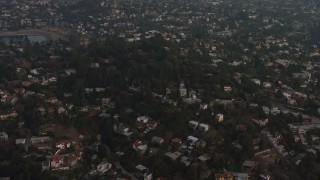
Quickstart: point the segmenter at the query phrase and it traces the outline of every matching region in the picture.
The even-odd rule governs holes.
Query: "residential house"
[[[0,132],[0,142],[6,142],[8,139],[8,134],[5,132]]]
[[[182,140],[179,138],[174,138],[171,140],[171,144],[175,147],[180,147],[181,143],[182,145]]]
[[[166,152],[165,155],[166,156],[170,158],[171,160],[175,161],[183,154],[181,152],[177,151],[175,152],[171,153],[173,152]]]
[[[299,142],[301,140],[299,136],[298,135],[294,135],[294,140],[295,142]]]
[[[253,82],[258,85],[261,85],[261,81],[258,79],[252,79],[252,83]]]
[[[272,107],[270,111],[271,114],[274,115],[280,114],[281,111],[280,110],[278,107]]]
[[[71,142],[67,140],[63,140],[61,141],[60,141],[56,143],[56,147],[60,149],[66,149],[71,147]]]
[[[201,103],[200,105],[200,109],[205,110],[208,108],[208,104],[205,103]]]
[[[207,124],[201,123],[200,125],[199,123],[198,130],[202,132],[207,132],[209,130],[210,126]]]
[[[124,136],[129,136],[133,134],[132,132],[129,132],[129,127],[121,123],[122,124],[116,125],[114,125],[114,131],[119,134],[126,135]]]
[[[232,86],[228,85],[224,85],[224,92],[231,92],[232,90]]]
[[[246,170],[252,170],[256,165],[257,164],[253,161],[251,161],[247,160],[243,162],[242,167]]]
[[[164,139],[160,137],[156,136],[154,136],[151,138],[151,142],[157,144],[157,145],[161,145],[164,141]]]
[[[226,172],[222,172],[224,173],[215,173],[215,180],[234,180],[234,177],[232,173]]]
[[[38,137],[36,136],[32,136],[30,139],[31,143],[34,144],[47,142],[51,140],[52,139],[48,136]]]
[[[16,139],[15,142],[16,145],[23,144],[21,145],[25,144],[26,140],[25,138],[18,138],[20,139]]]
[[[69,69],[65,70],[65,73],[69,76],[72,74],[76,74],[76,70],[74,69]]]
[[[193,136],[189,136],[187,137],[187,141],[188,141],[190,145],[195,145],[199,140],[199,139]]]
[[[189,126],[195,130],[195,128],[196,130],[199,124],[199,122],[191,120],[190,122],[189,120]]]
[[[273,85],[269,82],[263,82],[263,87],[266,88],[271,88],[272,86]]]
[[[268,119],[252,119],[252,121],[256,123],[260,126],[266,126],[268,123]]]
[[[137,152],[142,155],[143,154],[147,151],[148,147],[147,145],[142,143],[142,141],[138,140],[136,140],[133,144],[133,149]]]
[[[157,154],[159,150],[158,148],[152,147],[149,149],[149,153],[147,153],[151,156],[153,156]]]
[[[149,120],[147,123],[147,128],[151,129],[155,129],[157,127],[158,123],[158,122],[153,120]]]
[[[181,157],[180,163],[181,162],[186,166],[188,167],[191,163],[192,162],[190,158],[186,156],[182,156],[184,157]]]
[[[179,89],[180,95],[181,97],[185,97],[187,94],[187,88],[186,90],[185,86],[183,82],[180,83],[180,88]]]
[[[313,135],[311,135],[311,139],[312,143],[317,144],[320,142],[320,140],[319,136]]]
[[[231,173],[233,174],[235,180],[249,180],[250,177],[249,174],[245,173],[240,173],[235,172]]]
[[[146,116],[139,116],[138,118],[137,116],[137,121],[145,124],[150,120],[150,118]]]
[[[107,172],[112,168],[112,164],[109,163],[105,161],[102,162],[98,164],[96,170],[97,168],[97,172],[101,175],[103,175]]]
[[[299,92],[294,92],[291,94],[291,98],[297,100],[298,101],[302,101],[307,99],[307,95]]]
[[[63,107],[62,106],[58,107],[58,111],[57,109],[58,114],[62,114],[66,112],[66,109]]]
[[[210,160],[212,157],[208,154],[204,154],[198,157],[198,158],[201,162],[205,162]]]
[[[152,180],[153,178],[153,174],[149,172],[145,172],[147,173],[144,173],[144,175],[143,179],[146,180]]]
[[[223,122],[224,118],[224,115],[219,113],[219,114],[216,115],[215,118],[218,122]]]
[[[271,177],[270,173],[267,172],[263,172],[259,174],[259,177],[263,180],[270,180],[271,178]]]
[[[302,117],[302,121],[305,122],[311,122],[312,120],[310,116],[306,115],[303,114]]]
[[[56,155],[52,157],[50,164],[52,169],[58,168],[63,164],[63,160],[64,160],[63,156],[57,155]]]

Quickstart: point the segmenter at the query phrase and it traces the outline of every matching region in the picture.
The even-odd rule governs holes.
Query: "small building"
[[[203,162],[209,161],[212,157],[208,154],[204,154],[200,156],[199,155],[198,159]]]
[[[311,135],[311,139],[312,143],[317,144],[320,142],[320,140],[319,136]]]
[[[67,140],[61,140],[63,141],[58,141],[60,142],[56,143],[56,147],[60,149],[64,149],[72,147],[71,146],[71,142]]]
[[[299,136],[298,135],[294,135],[294,140],[295,142],[299,142],[301,140]]]
[[[145,172],[147,173],[144,173],[144,175],[143,179],[146,180],[152,180],[153,178],[153,174],[149,172]]]
[[[137,150],[138,147],[144,144],[142,144],[142,141],[138,140],[136,140],[133,144],[133,149],[136,150]]]
[[[181,157],[180,163],[181,162],[186,166],[188,167],[191,163],[192,162],[190,158],[186,156],[182,156],[184,157]]]
[[[35,136],[32,136],[31,139],[30,138],[32,144],[34,144],[46,142],[50,141],[52,139],[48,136],[39,137]]]
[[[138,140],[136,140],[133,144],[133,149],[140,154],[143,154],[147,151],[148,147],[147,145],[142,143],[142,141]]]
[[[263,87],[266,88],[271,88],[272,86],[273,85],[269,82],[263,82]]]
[[[239,173],[236,172],[232,173],[234,177],[234,179],[239,180],[249,180],[250,177],[249,174],[245,173]]]
[[[268,123],[268,119],[252,119],[252,121],[256,123],[260,126],[266,126]]]
[[[98,171],[100,175],[103,175],[107,172],[112,168],[112,164],[111,164],[107,162],[102,162],[98,164],[97,167],[97,173]]]
[[[137,116],[137,121],[145,124],[149,121],[150,118],[146,116],[139,116],[138,118]]]
[[[265,106],[262,106],[262,109],[265,114],[268,115],[270,114],[270,108]]]
[[[210,126],[207,124],[201,123],[200,125],[199,123],[198,130],[202,132],[207,132],[209,130]]]
[[[200,109],[204,110],[208,109],[208,104],[204,103],[201,103],[200,105]]]
[[[155,144],[160,145],[164,142],[164,139],[160,137],[156,136],[154,136],[151,138],[151,142]]]
[[[158,125],[158,122],[153,120],[149,120],[147,123],[147,127],[151,129],[155,129]]]
[[[232,173],[224,172],[222,173],[215,173],[215,180],[234,180],[234,177]]]
[[[0,132],[0,142],[6,142],[8,139],[8,134],[5,132]]]
[[[224,88],[224,92],[231,92],[232,91],[232,87],[229,85],[225,85]]]
[[[165,153],[165,156],[169,157],[171,160],[176,161],[182,154],[183,153],[177,151],[173,153],[171,152],[169,152]]]
[[[243,162],[242,167],[247,170],[252,170],[256,165],[257,164],[253,161],[251,161],[247,160]]]
[[[191,145],[195,145],[197,141],[198,143],[199,139],[193,136],[189,136],[188,135],[187,140],[190,144]]]
[[[15,142],[16,145],[23,144],[25,144],[26,140],[25,138],[18,138],[20,139],[16,139]]]
[[[224,115],[219,113],[219,114],[216,115],[215,118],[218,122],[223,122],[224,118]]]
[[[58,168],[62,165],[63,161],[63,156],[57,155],[55,156],[53,156],[50,163],[51,167],[51,168],[56,169],[54,168]]]
[[[180,95],[181,97],[185,97],[187,94],[187,88],[186,90],[185,86],[183,82],[180,83],[180,88],[179,89]]]
[[[182,140],[179,138],[174,138],[171,140],[171,144],[175,147],[180,147],[181,143],[182,145]]]
[[[195,130],[195,128],[196,130],[199,124],[199,122],[195,121],[191,120],[193,121],[189,121],[189,126]]]
[[[261,81],[258,79],[252,79],[252,83],[253,82],[258,85],[261,85]]]

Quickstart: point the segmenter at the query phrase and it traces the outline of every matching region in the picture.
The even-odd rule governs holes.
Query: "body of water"
[[[27,39],[31,42],[34,43],[39,42],[37,43],[41,43],[47,41],[47,38],[45,36],[39,35],[6,35],[8,36],[4,35],[6,36],[0,36],[0,41],[5,43],[8,44],[12,41],[13,42],[22,42]]]

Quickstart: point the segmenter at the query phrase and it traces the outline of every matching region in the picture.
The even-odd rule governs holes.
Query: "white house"
[[[170,158],[170,159],[174,161],[178,159],[182,154],[181,152],[177,151],[173,153],[171,152],[166,152],[165,155],[166,156]]]
[[[21,144],[25,144],[26,139],[24,138],[18,138],[20,139],[16,139],[15,143],[16,145]]]
[[[153,178],[153,174],[151,173],[144,173],[144,180],[152,180]]]
[[[263,82],[263,87],[266,88],[271,88],[272,86],[273,85],[269,82]]]
[[[195,145],[197,141],[198,143],[199,139],[193,136],[189,136],[188,135],[187,140],[190,144],[191,145]]]
[[[258,85],[261,85],[261,81],[258,79],[252,79],[252,83],[253,82]]]
[[[208,131],[210,127],[208,124],[201,123],[201,125],[200,123],[198,127],[199,131],[204,132]]]
[[[139,116],[138,118],[137,116],[137,121],[145,124],[146,123],[148,122],[150,118],[146,116]]]
[[[69,69],[65,70],[65,73],[69,76],[72,74],[76,74],[76,70],[74,69]]]
[[[189,126],[193,128],[194,130],[198,127],[199,123],[199,122],[191,120],[190,122],[189,120]]]

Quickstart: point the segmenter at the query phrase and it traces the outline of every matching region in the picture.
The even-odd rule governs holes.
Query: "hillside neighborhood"
[[[312,1],[235,1],[231,0],[223,1],[177,1],[77,0],[60,1],[38,0],[0,1],[0,178],[13,179],[141,179],[145,180],[186,179],[246,180],[253,179],[269,180],[276,179],[320,179],[320,165],[319,161],[320,143],[320,68],[319,3]],[[4,33],[30,29],[36,31],[45,31],[55,37],[42,42],[31,42],[28,34],[13,36]]]

